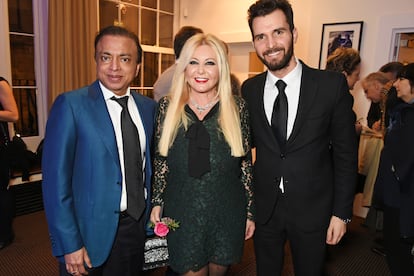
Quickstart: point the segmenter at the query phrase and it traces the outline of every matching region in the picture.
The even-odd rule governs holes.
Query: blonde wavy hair
[[[387,84],[390,80],[390,79],[385,73],[381,72],[377,71],[379,72],[375,72],[371,73],[365,77],[362,81],[362,83],[364,86],[369,84],[375,81],[377,81],[383,85]]]
[[[243,147],[243,142],[240,124],[240,117],[239,110],[234,100],[231,89],[230,70],[225,49],[223,42],[212,34],[196,34],[185,43],[175,70],[172,82],[172,86],[168,95],[169,103],[163,123],[161,136],[158,146],[158,150],[161,156],[167,156],[168,152],[176,137],[178,128],[182,126],[187,130],[191,120],[187,115],[184,108],[189,99],[189,87],[185,78],[185,71],[193,56],[193,54],[197,47],[204,45],[210,46],[215,53],[217,58],[219,73],[219,80],[217,86],[217,96],[219,100],[219,110],[218,121],[220,129],[231,149],[232,156],[239,157],[245,155],[245,151]]]

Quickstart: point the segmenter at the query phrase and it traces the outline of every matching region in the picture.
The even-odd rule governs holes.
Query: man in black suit
[[[259,0],[249,8],[248,19],[254,45],[257,55],[267,67],[267,71],[245,81],[242,87],[242,93],[248,104],[251,120],[253,145],[256,149],[256,158],[254,175],[256,211],[256,230],[254,240],[258,275],[280,275],[283,267],[284,245],[289,239],[294,265],[295,275],[322,275],[326,244],[334,245],[338,243],[346,232],[346,224],[352,218],[352,209],[357,170],[357,148],[354,124],[355,116],[352,110],[353,101],[343,74],[318,70],[310,68],[294,57],[293,47],[298,35],[293,23],[293,12],[290,4],[285,0]],[[287,114],[275,116],[284,110]],[[282,117],[287,117],[285,121],[279,121]],[[285,85],[279,84],[281,79]]]

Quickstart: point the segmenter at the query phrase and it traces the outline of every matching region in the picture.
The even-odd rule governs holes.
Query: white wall
[[[189,0],[181,0],[179,26],[190,25],[202,28],[205,33],[212,33],[228,43],[230,54],[230,60],[232,72],[242,81],[248,77],[248,53],[254,51],[251,41],[251,36],[247,22],[247,11],[252,2],[251,0],[227,0],[223,1],[217,0],[200,0],[195,1]]]
[[[291,0],[295,18],[295,24],[299,33],[299,39],[296,46],[296,55],[309,65],[317,67],[319,60],[320,43],[322,31],[322,24],[327,23],[357,21],[364,21],[363,32],[361,44],[361,55],[363,59],[363,74],[374,71],[389,60],[391,40],[391,33],[393,28],[414,27],[414,0],[350,0],[346,1],[338,0]],[[255,1],[251,0],[199,0],[195,1],[181,0],[179,25],[194,25],[200,27],[206,32],[214,33],[222,39],[230,43],[237,42],[251,42],[251,37],[247,22],[247,9]]]
[[[350,0],[346,1],[338,0],[290,0],[294,11],[295,23],[299,33],[299,38],[295,48],[296,56],[312,67],[318,67],[322,32],[322,24],[327,23],[358,21],[364,21],[360,52],[362,60],[361,78],[372,72],[377,70],[384,64],[390,61],[392,33],[394,28],[414,27],[414,0]],[[251,37],[247,21],[247,10],[254,0],[199,0],[195,1],[187,0],[181,0],[179,25],[193,25],[202,28],[205,32],[214,34],[230,44],[230,60],[232,69],[241,80],[247,79],[248,63],[248,51],[254,51],[251,45]],[[358,117],[365,117],[369,107],[369,103],[358,83],[353,92],[356,102],[355,110]]]

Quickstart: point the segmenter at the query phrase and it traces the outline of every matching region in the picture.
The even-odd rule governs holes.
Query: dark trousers
[[[14,233],[13,235],[13,230],[12,226],[15,210],[14,196],[13,191],[9,190],[0,190],[0,242],[5,242],[13,239]]]
[[[388,206],[384,206],[384,222],[383,229],[384,239],[384,243],[386,251],[386,257],[387,263],[393,276],[399,276],[414,275],[414,270],[413,257],[410,252],[412,247],[412,243],[409,243],[401,239],[400,234],[400,221],[399,209],[390,207]]]
[[[293,260],[294,272],[295,276],[319,276],[322,274],[326,248],[326,230],[314,232],[304,232],[292,224],[290,220],[295,218],[288,218],[286,214],[287,207],[287,203],[282,193],[271,218],[266,224],[256,223],[256,228],[254,238],[254,245],[256,258],[257,272],[257,276],[281,275],[283,269],[285,244],[289,240]]]
[[[14,195],[12,190],[8,189],[9,175],[9,169],[4,155],[0,151],[0,242],[5,242],[11,240],[13,236],[12,224],[15,212],[15,200]]]
[[[90,276],[111,276],[115,275],[130,276],[134,276],[143,275],[142,269],[144,260],[144,248],[145,238],[144,215],[138,222],[127,215],[124,216],[120,217],[117,234],[110,254],[106,262],[102,265],[88,270]],[[59,263],[60,276],[71,276],[66,270],[65,263]]]

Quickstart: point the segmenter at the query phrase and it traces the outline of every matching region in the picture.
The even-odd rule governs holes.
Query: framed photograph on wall
[[[328,56],[337,48],[342,47],[353,48],[359,51],[360,47],[363,25],[363,21],[354,21],[356,22],[332,23],[323,24],[322,33],[319,64],[319,69],[324,69],[326,65],[326,61]]]

